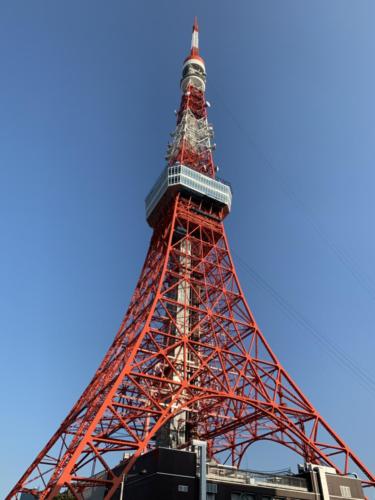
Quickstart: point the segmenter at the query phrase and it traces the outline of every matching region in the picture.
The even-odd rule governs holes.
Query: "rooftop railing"
[[[244,470],[217,465],[208,464],[207,469],[207,479],[219,481],[233,482],[252,485],[259,485],[267,487],[292,489],[304,491],[308,491],[307,479],[286,474],[280,475]]]

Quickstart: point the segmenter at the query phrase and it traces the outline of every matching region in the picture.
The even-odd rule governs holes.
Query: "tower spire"
[[[185,58],[185,63],[190,60],[194,59],[196,63],[198,60],[200,64],[204,66],[204,61],[200,55],[199,46],[199,30],[197,16],[195,16],[194,21],[192,28],[191,47],[190,53],[186,59]]]
[[[198,25],[197,16],[195,16],[194,21],[192,32],[191,51],[191,55],[199,55],[199,30]]]
[[[206,100],[205,94],[206,86],[206,69],[204,60],[199,53],[198,26],[197,18],[195,18],[193,26],[191,49],[190,53],[183,63],[182,76],[180,83],[182,94],[180,106],[177,116],[176,130],[171,134],[173,139],[169,145],[166,158],[169,166],[180,164],[193,169],[214,179],[216,169],[213,160],[212,152],[215,146],[212,140],[214,135],[212,125],[208,123],[207,108],[209,104]]]

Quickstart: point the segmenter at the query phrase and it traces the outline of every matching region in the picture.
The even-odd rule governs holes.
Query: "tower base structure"
[[[160,434],[167,428],[172,448],[188,449],[196,439],[207,442],[207,458],[239,468],[247,449],[256,441],[267,440],[283,445],[300,455],[305,462],[331,468],[341,476],[360,470],[363,486],[374,486],[375,478],[348,446],[323,419],[282,366],[261,332],[244,297],[234,267],[222,221],[224,214],[208,207],[206,198],[197,203],[195,196],[187,197],[177,193],[171,208],[154,232],[147,258],[125,319],[112,345],[92,381],[62,425],[7,498],[14,498],[16,493],[35,493],[38,500],[51,499],[63,492],[79,499],[85,498],[90,489],[101,485],[107,499],[111,499],[139,458],[160,447]],[[132,457],[124,464],[123,472],[113,468],[110,459],[126,452]],[[45,485],[43,490],[30,488],[36,480]],[[96,475],[101,469],[105,474],[105,478]]]
[[[157,500],[201,500],[202,489],[206,490],[205,499],[210,500],[325,500],[333,499],[360,500],[365,498],[360,480],[356,476],[339,476],[333,468],[310,464],[300,465],[298,473],[294,474],[289,470],[274,472],[262,472],[218,464],[214,461],[208,461],[203,485],[198,453],[168,448],[156,448],[138,458],[122,483],[113,495],[113,500],[138,500],[142,499]],[[104,500],[106,492],[105,488],[98,486],[87,490],[84,496],[85,500]],[[126,468],[126,459],[112,471],[117,475]],[[23,495],[20,500],[34,500],[34,496]],[[101,474],[99,479],[106,479],[106,474]]]

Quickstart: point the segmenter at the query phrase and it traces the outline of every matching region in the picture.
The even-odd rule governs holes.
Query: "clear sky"
[[[122,320],[143,262],[151,233],[145,221],[144,198],[163,166],[168,134],[174,127],[174,110],[179,104],[180,67],[189,48],[192,19],[198,14],[201,32],[200,41],[208,72],[207,98],[211,101],[210,119],[215,126],[219,174],[233,184],[233,210],[225,223],[241,281],[260,326],[285,367],[321,413],[370,468],[375,471],[375,339],[375,236],[374,232],[375,158],[375,4],[372,0],[196,1],[79,1],[3,0],[0,4],[0,326],[1,336],[0,495],[1,499],[60,424],[94,373]],[[280,447],[258,443],[247,458],[246,465],[266,470],[295,465],[302,460]]]

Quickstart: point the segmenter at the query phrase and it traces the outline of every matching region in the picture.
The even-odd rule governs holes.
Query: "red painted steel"
[[[116,337],[89,385],[55,434],[21,478],[7,498],[19,498],[21,492],[34,492],[39,499],[53,498],[61,491],[66,490],[81,500],[84,488],[102,485],[106,490],[105,498],[111,498],[123,478],[112,469],[126,451],[132,453],[125,463],[125,474],[140,454],[156,446],[161,431],[172,421],[178,424],[178,414],[186,428],[185,439],[179,447],[188,447],[194,438],[207,441],[210,457],[239,466],[248,446],[259,440],[273,441],[294,450],[308,462],[332,466],[341,474],[355,469],[360,471],[364,486],[375,486],[375,477],[320,415],[281,365],[259,328],[247,304],[238,280],[223,226],[224,212],[208,201],[180,193],[171,200],[154,231],[146,259],[130,305]],[[188,86],[188,96],[183,96],[176,124],[181,121],[184,112],[191,112],[199,120],[206,117],[204,92]],[[177,160],[210,176],[214,176],[212,156],[205,156],[201,164],[199,154],[184,143],[171,164]]]
[[[188,134],[183,134],[174,154],[169,159],[168,164],[171,166],[178,163],[188,166],[200,172],[213,178],[215,177],[215,169],[211,149],[205,148],[197,150],[196,145],[191,144],[186,136]],[[188,110],[196,120],[207,120],[207,106],[204,92],[189,84],[186,92],[182,95],[180,107],[177,117],[177,127],[183,118]]]

